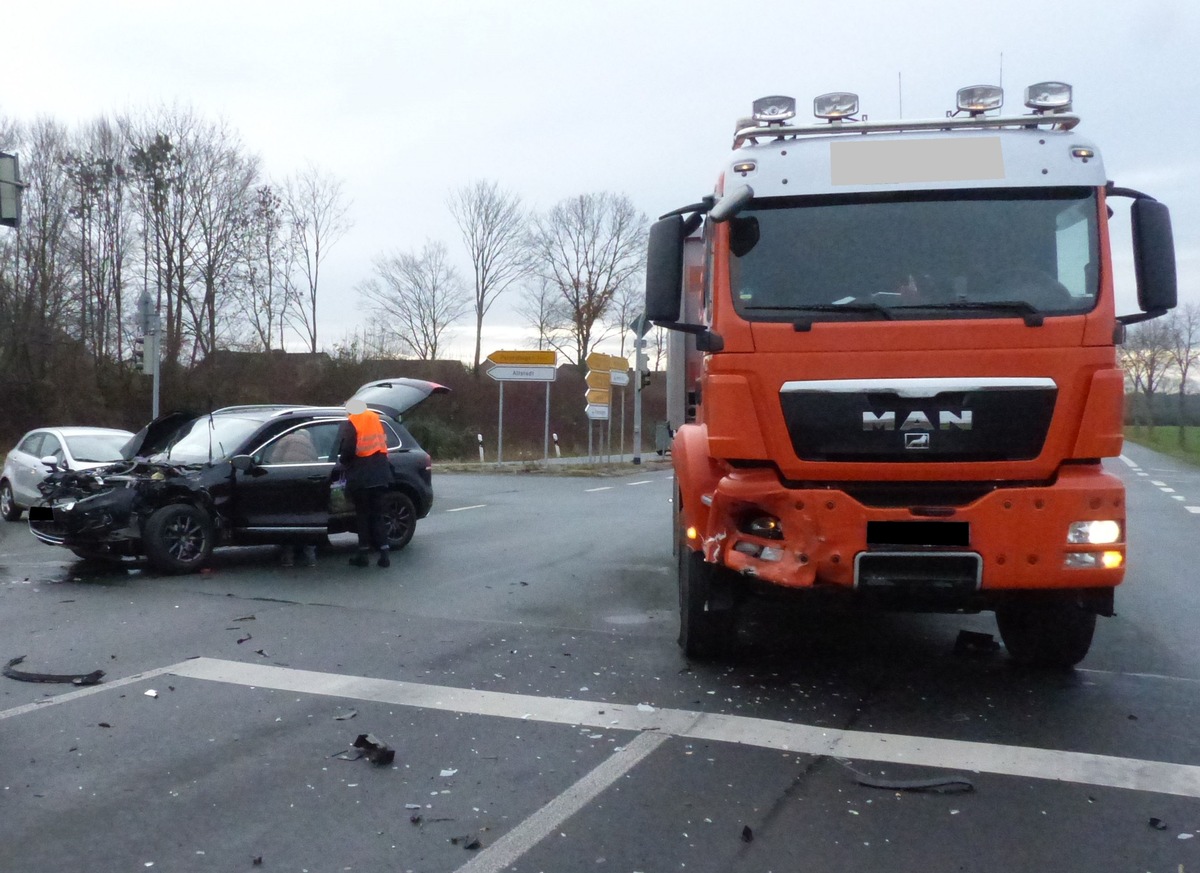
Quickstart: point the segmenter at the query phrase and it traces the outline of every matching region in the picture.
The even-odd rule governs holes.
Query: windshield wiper
[[[951,311],[978,311],[1003,312],[1021,316],[1028,327],[1040,327],[1044,322],[1044,314],[1036,307],[1027,301],[1021,300],[1004,300],[1000,301],[961,301],[951,302],[903,304],[892,307],[899,310],[927,309]]]
[[[878,316],[885,320],[891,320],[893,317],[888,308],[872,302],[848,302],[843,303],[791,305],[749,305],[742,308],[748,311],[766,311],[785,312],[801,314],[806,313],[831,313],[835,312],[860,313],[867,313]],[[815,318],[806,318],[802,317],[793,324],[796,331],[806,331],[810,329]]]

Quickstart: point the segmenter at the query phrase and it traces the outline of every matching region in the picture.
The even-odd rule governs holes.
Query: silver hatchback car
[[[36,429],[26,434],[6,457],[0,480],[0,513],[6,521],[19,521],[24,510],[42,498],[37,486],[54,469],[82,470],[98,467],[121,459],[121,449],[134,434],[126,430],[94,427],[50,427]]]

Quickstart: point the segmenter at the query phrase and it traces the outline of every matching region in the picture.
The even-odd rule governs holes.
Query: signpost
[[[629,385],[628,362],[624,357],[610,355],[600,352],[592,352],[585,360],[588,370],[585,377],[587,386],[585,394],[586,403],[585,412],[590,421],[610,421],[613,389]],[[592,458],[591,439],[591,428],[589,424],[589,458]],[[608,446],[611,451],[611,425],[608,431]],[[622,414],[625,407],[622,403]]]
[[[499,394],[497,464],[502,461],[504,385],[507,381],[526,382],[542,382],[546,384],[545,397],[544,456],[548,461],[549,435],[550,383],[557,379],[557,353],[552,350],[497,350],[488,355],[487,360],[494,365],[487,372],[489,377],[500,383]]]

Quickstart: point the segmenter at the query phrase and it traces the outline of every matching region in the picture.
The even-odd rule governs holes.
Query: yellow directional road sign
[[[610,373],[606,370],[592,370],[587,373],[585,378],[588,388],[593,389],[608,389],[610,385]]]
[[[586,401],[588,405],[592,404],[607,405],[610,401],[610,390],[606,388],[591,388],[586,393]]]
[[[502,365],[556,365],[556,352],[552,350],[497,350],[488,355],[488,360],[495,364]]]

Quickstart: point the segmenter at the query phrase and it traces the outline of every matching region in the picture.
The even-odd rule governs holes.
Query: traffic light
[[[640,381],[640,389],[644,390],[650,385],[651,375],[649,371],[639,371]]]
[[[140,296],[138,301],[137,312],[138,319],[137,326],[139,332],[143,335],[150,334],[152,326],[152,320],[155,315],[155,305],[148,291],[144,290]]]
[[[132,362],[135,368],[144,370],[145,364],[145,341],[144,337],[140,336],[133,339],[132,350]]]

